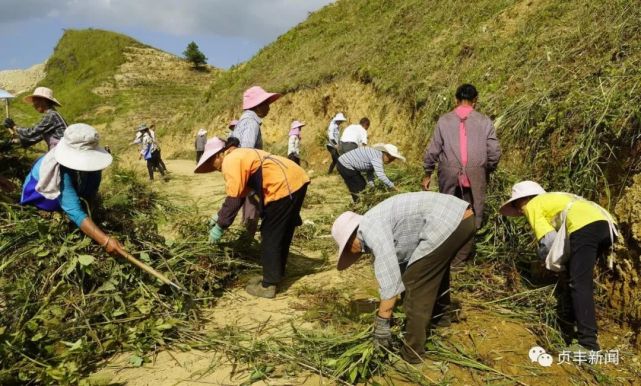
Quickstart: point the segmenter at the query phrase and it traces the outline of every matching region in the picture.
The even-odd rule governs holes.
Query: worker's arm
[[[80,227],[81,231],[91,238],[97,243],[103,247],[109,254],[116,255],[121,255],[125,252],[124,248],[117,239],[104,233],[88,216],[81,222]]]

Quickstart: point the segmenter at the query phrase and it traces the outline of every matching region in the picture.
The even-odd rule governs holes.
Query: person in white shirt
[[[370,126],[370,120],[364,116],[359,122],[359,124],[353,124],[345,128],[342,135],[340,139],[340,153],[344,154],[361,146],[367,145],[367,131]]]
[[[332,161],[327,174],[331,174],[336,166],[339,156],[340,125],[347,120],[341,111],[334,116],[327,129],[328,141],[326,147],[329,152],[331,156]]]

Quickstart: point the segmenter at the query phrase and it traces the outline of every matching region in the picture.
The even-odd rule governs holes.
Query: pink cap
[[[344,270],[353,264],[358,258],[358,256],[350,255],[344,255],[344,251],[350,238],[357,229],[363,216],[353,212],[348,211],[341,214],[335,221],[332,227],[332,236],[335,240],[339,248],[337,268],[339,270]]]
[[[305,124],[296,120],[294,121],[293,121],[290,127],[292,130],[297,128],[305,126]]]
[[[213,171],[213,167],[209,161],[212,157],[225,148],[225,141],[217,137],[215,137],[207,141],[204,152],[200,159],[199,163],[193,173],[207,173]]]
[[[238,124],[238,120],[233,120],[229,123],[228,127],[229,129],[233,129]]]
[[[281,97],[281,94],[275,93],[269,93],[265,91],[262,87],[258,86],[253,86],[246,90],[243,95],[243,110],[247,110],[255,107],[265,102],[271,103]]]

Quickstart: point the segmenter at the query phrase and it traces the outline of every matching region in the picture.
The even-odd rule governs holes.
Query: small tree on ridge
[[[183,53],[187,61],[191,62],[195,67],[199,67],[206,64],[207,59],[205,55],[200,51],[198,45],[193,41],[189,43],[186,49]]]

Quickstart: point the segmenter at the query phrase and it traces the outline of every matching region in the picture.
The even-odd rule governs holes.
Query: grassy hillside
[[[250,61],[224,74],[210,89],[208,102],[197,111],[191,119],[204,120],[214,114],[237,110],[243,89],[255,83],[284,93],[311,88],[342,78],[350,78],[371,85],[381,94],[393,94],[413,117],[409,124],[419,139],[410,150],[417,154],[424,148],[436,117],[451,107],[453,90],[461,82],[473,82],[481,91],[480,110],[497,118],[503,141],[536,147],[571,132],[587,131],[580,141],[602,140],[601,136],[607,136],[608,141],[618,141],[639,130],[639,65],[641,58],[640,8],[636,2],[616,0],[599,1],[579,0],[563,2],[544,0],[486,0],[474,2],[455,0],[446,4],[436,1],[400,0],[391,1],[341,0],[324,8],[262,50]],[[599,138],[594,138],[589,128],[598,128]],[[584,162],[589,155],[577,154]]]
[[[80,121],[96,125],[107,142],[119,149],[131,140],[133,129],[143,122],[156,124],[161,134],[170,134],[175,127],[172,123],[200,100],[207,86],[219,74],[218,70],[210,67],[203,71],[194,71],[189,64],[180,58],[153,48],[124,35],[113,32],[93,29],[79,30],[66,30],[46,64],[46,76],[39,84],[53,89],[56,97],[62,104],[60,110],[69,124]],[[13,114],[20,125],[32,125],[39,121],[39,115],[27,104],[18,101],[11,106]]]
[[[283,147],[286,123],[302,116],[308,123],[302,149],[313,164],[326,157],[321,142],[327,122],[337,110],[358,106],[350,115],[353,120],[370,113],[375,115],[371,141],[395,141],[409,156],[409,163],[417,167],[438,116],[452,108],[454,88],[465,81],[477,85],[481,94],[478,109],[494,118],[504,151],[501,167],[492,184],[490,214],[494,218],[497,203],[505,197],[512,183],[523,178],[539,180],[548,190],[568,190],[596,200],[613,209],[635,174],[641,173],[641,92],[641,8],[637,1],[615,0],[592,1],[512,0],[449,1],[387,0],[340,0],[317,12],[259,52],[253,59],[225,73],[210,86],[207,100],[184,122],[221,122],[239,113],[242,90],[255,83],[286,94],[269,115],[263,127],[274,151]],[[641,298],[630,289],[640,270],[637,242],[626,232],[625,260],[609,277],[614,282],[628,283],[616,286],[612,305],[627,312],[621,318],[635,325],[641,325]],[[625,230],[640,222],[637,216],[622,221]],[[376,97],[360,98],[365,93],[373,93]],[[504,226],[496,219],[496,230]],[[348,92],[335,85],[346,85]]]
[[[127,36],[112,32],[100,30],[90,29],[86,30],[66,30],[45,66],[46,76],[39,84],[54,89],[54,94],[63,106],[60,110],[68,121],[72,122],[106,100],[92,91],[105,82],[111,82],[118,69],[125,61],[124,50],[129,47],[143,47],[142,44]],[[29,106],[16,102],[16,110],[37,121],[37,114]]]

